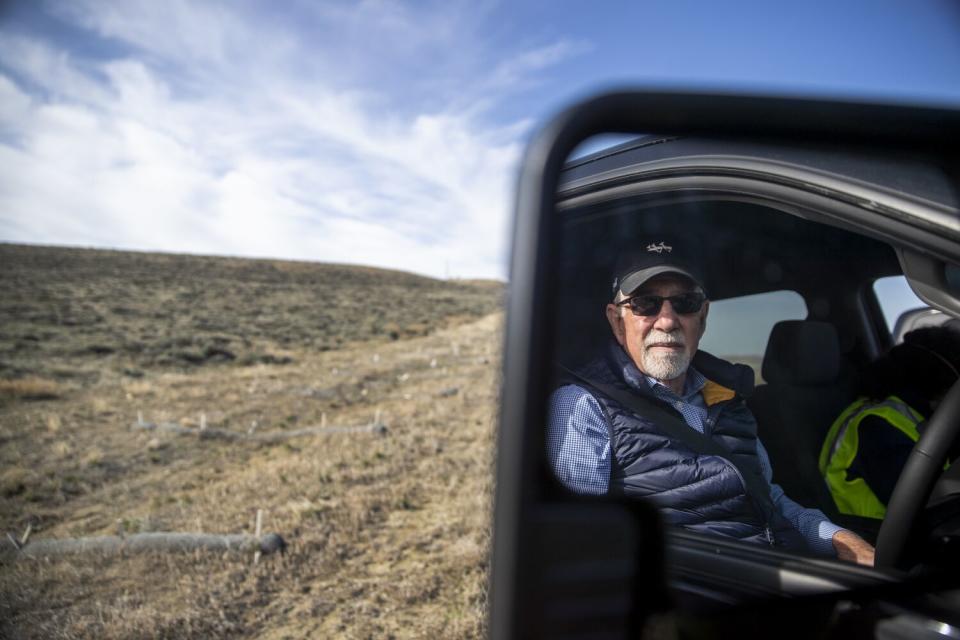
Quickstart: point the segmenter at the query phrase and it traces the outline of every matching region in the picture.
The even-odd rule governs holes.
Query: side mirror
[[[571,238],[608,238],[591,226],[582,234],[565,221],[564,212],[602,205],[608,209],[595,217],[609,219],[613,209],[649,211],[666,203],[681,211],[685,203],[749,201],[767,197],[785,217],[837,230],[837,242],[877,249],[879,275],[898,268],[897,252],[905,246],[945,263],[960,263],[960,226],[957,222],[957,157],[940,150],[960,148],[960,112],[944,109],[758,96],[644,92],[603,95],[570,108],[545,126],[528,146],[519,182],[513,240],[498,447],[490,628],[493,638],[599,635],[630,638],[641,633],[653,615],[676,605],[675,567],[682,562],[688,586],[696,582],[691,576],[702,570],[702,588],[714,595],[724,590],[715,578],[754,580],[751,597],[738,592],[725,604],[755,606],[757,593],[778,602],[804,594],[817,596],[817,607],[833,607],[836,590],[872,589],[902,577],[799,559],[773,551],[754,561],[736,544],[665,532],[658,510],[647,502],[618,498],[577,496],[556,479],[546,456],[547,399],[557,383],[556,362],[575,330],[559,321],[571,299],[563,275],[586,273],[571,264]],[[711,140],[711,151],[672,157],[666,145],[626,166],[615,154],[579,164],[569,162],[574,149],[594,135],[666,132],[656,140],[699,138]],[[811,318],[853,317],[856,298],[824,294],[806,301]],[[879,343],[866,315],[857,315],[858,353],[864,361],[877,353]],[[883,169],[895,177],[875,188],[849,176],[850,164]],[[785,261],[763,271],[767,253],[760,252],[757,263],[767,278],[801,282],[801,271]],[[737,294],[731,275],[741,263],[732,258],[734,267],[712,273],[721,296]],[[620,247],[595,246],[599,262],[584,268],[600,274]],[[779,607],[749,612],[772,633]],[[869,277],[873,263],[857,272],[857,256],[845,256],[839,266]],[[958,302],[950,290],[930,296],[947,308]],[[700,235],[712,246],[711,227],[674,229]],[[806,160],[776,155],[782,146]],[[726,220],[727,212],[710,213],[711,220]],[[763,192],[753,192],[749,183],[763,183]],[[917,183],[925,193],[911,192]]]

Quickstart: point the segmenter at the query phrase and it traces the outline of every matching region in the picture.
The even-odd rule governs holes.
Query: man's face
[[[687,314],[677,314],[669,300],[664,300],[658,315],[636,316],[627,305],[608,304],[606,309],[607,317],[616,339],[631,357],[636,366],[647,375],[661,381],[672,380],[684,375],[703,335],[709,303],[705,302],[698,312]],[[648,281],[630,295],[654,295],[666,297],[696,291],[696,285],[682,276],[664,274]]]

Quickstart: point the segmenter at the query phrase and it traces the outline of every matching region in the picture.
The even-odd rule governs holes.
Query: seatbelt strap
[[[593,389],[644,417],[651,419],[664,434],[685,444],[696,453],[721,457],[735,467],[744,483],[746,493],[756,502],[763,512],[765,518],[769,523],[774,507],[769,491],[769,486],[764,483],[753,473],[747,472],[733,459],[732,454],[725,446],[691,427],[680,417],[662,405],[658,401],[625,391],[604,383],[591,380],[561,365],[557,365],[565,372]],[[611,430],[611,444],[613,443]]]

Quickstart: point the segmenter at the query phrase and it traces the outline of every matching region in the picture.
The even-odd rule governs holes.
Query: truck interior
[[[737,191],[679,189],[625,197],[602,198],[558,209],[563,219],[556,305],[556,361],[570,369],[585,363],[611,339],[603,309],[610,297],[610,275],[618,252],[657,234],[688,239],[699,248],[708,297],[714,302],[777,291],[791,291],[802,297],[807,317],[778,322],[770,332],[762,362],[754,362],[757,384],[748,403],[758,422],[759,437],[769,453],[776,482],[800,505],[821,509],[830,519],[876,543],[881,520],[840,514],[817,466],[826,433],[837,416],[856,398],[857,380],[864,367],[892,346],[893,336],[885,321],[873,284],[879,279],[905,273],[897,249],[873,230],[859,229],[832,216],[829,202],[816,208],[760,192],[751,194],[741,186]],[[939,543],[930,546],[913,537],[914,555],[923,551],[932,555],[914,559],[936,566],[955,556],[956,508],[944,506],[959,502],[960,494],[947,478],[937,493],[939,520],[924,525],[928,533],[936,527]],[[714,335],[713,342],[723,344],[723,337]],[[707,333],[713,330],[708,316]]]

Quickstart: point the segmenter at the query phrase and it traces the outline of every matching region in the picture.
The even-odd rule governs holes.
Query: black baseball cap
[[[666,237],[651,237],[619,255],[615,266],[613,282],[613,293],[615,297],[618,292],[628,295],[655,276],[672,273],[684,276],[702,288],[702,279],[691,241]]]

